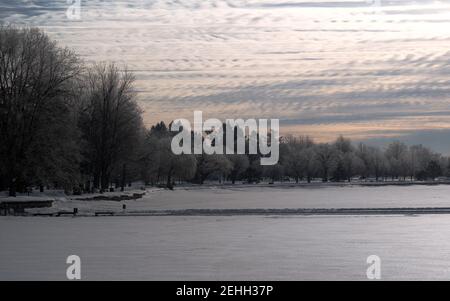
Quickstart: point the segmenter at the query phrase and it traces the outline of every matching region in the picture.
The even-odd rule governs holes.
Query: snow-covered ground
[[[446,215],[424,215],[420,216],[369,216],[310,217],[250,216],[218,217],[66,217],[60,218],[38,217],[0,217],[0,280],[27,279],[43,280],[47,279],[64,280],[66,276],[66,257],[73,254],[80,256],[82,279],[89,280],[111,279],[160,280],[286,280],[317,279],[321,280],[366,279],[366,258],[373,253],[381,258],[381,279],[450,279],[450,217]]]
[[[34,209],[34,211],[44,211],[71,210],[78,207],[80,213],[87,213],[100,210],[122,211],[122,204],[126,204],[128,211],[137,211],[167,209],[214,209],[279,208],[383,208],[390,207],[450,207],[450,185],[443,185],[383,186],[369,187],[356,185],[339,187],[333,186],[289,187],[242,187],[238,186],[232,187],[194,187],[178,188],[173,191],[157,189],[149,189],[144,197],[140,199],[117,202],[113,201],[83,201],[63,198],[56,201],[53,208],[45,209]]]

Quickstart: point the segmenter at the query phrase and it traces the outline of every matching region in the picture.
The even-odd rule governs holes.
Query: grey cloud
[[[382,16],[365,14],[370,3],[363,1],[343,1],[235,0],[170,0],[141,1],[123,0],[112,6],[111,2],[95,0],[83,1],[83,21],[79,24],[68,22],[63,11],[68,6],[65,0],[8,1],[0,0],[0,18],[15,22],[41,26],[60,42],[73,48],[88,61],[109,59],[127,63],[137,76],[137,89],[144,105],[155,110],[150,115],[167,114],[197,108],[208,110],[279,117],[284,124],[353,123],[366,120],[379,121],[408,118],[442,118],[450,113],[450,55],[447,48],[450,37],[444,30],[438,34],[409,23],[427,22],[428,27],[445,28],[450,22],[440,15],[433,1],[381,1],[382,9],[389,12]],[[316,8],[321,12],[320,16],[304,14]],[[409,4],[425,4],[421,11]],[[433,15],[429,18],[420,12]]]
[[[390,137],[380,137],[360,140],[355,140],[355,142],[363,142],[372,145],[384,147],[394,140],[400,140],[404,142],[408,145],[422,144],[423,145],[429,147],[435,151],[444,155],[450,155],[450,129],[442,129],[440,130],[430,130],[408,131],[401,131],[390,133],[394,135]]]
[[[368,122],[390,120],[394,120],[403,117],[450,117],[450,109],[442,111],[420,112],[406,112],[398,111],[394,112],[390,111],[380,112],[370,112],[354,114],[349,114],[343,115],[339,114],[323,116],[309,117],[306,113],[302,118],[284,119],[280,119],[280,125],[304,125],[327,124],[347,123],[362,122]],[[397,106],[397,110],[401,107]]]
[[[23,0],[12,1],[4,0],[0,0],[0,18],[5,18],[15,14],[21,15],[27,18],[43,14],[49,12],[55,12],[62,11],[66,10],[68,6],[66,1],[59,0],[29,0],[31,1]]]

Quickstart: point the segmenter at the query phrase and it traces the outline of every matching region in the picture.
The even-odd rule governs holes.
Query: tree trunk
[[[109,184],[109,177],[107,173],[106,172],[102,172],[101,179],[101,192],[107,191]]]
[[[123,193],[125,185],[126,181],[126,165],[124,162],[122,170],[121,186],[121,190]]]
[[[94,173],[93,188],[98,189],[100,188],[100,177],[98,173],[96,173],[95,175]]]
[[[13,178],[10,180],[9,189],[9,196],[14,197],[16,197],[16,180],[17,179]]]
[[[328,168],[324,168],[322,179],[322,182],[328,182]]]
[[[166,187],[172,190],[173,188],[173,186],[171,182],[172,178],[172,170],[170,169],[167,176],[167,180]]]

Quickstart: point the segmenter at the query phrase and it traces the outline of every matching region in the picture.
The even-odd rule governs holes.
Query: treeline
[[[331,143],[316,143],[310,138],[306,136],[286,136],[280,138],[280,161],[275,165],[260,165],[260,155],[240,155],[236,154],[226,155],[173,155],[170,150],[170,139],[173,135],[162,121],[150,129],[147,137],[148,145],[153,145],[152,153],[148,156],[154,160],[149,166],[153,166],[153,170],[145,168],[148,173],[147,177],[143,177],[147,184],[157,184],[165,181],[169,187],[174,180],[189,181],[201,184],[207,179],[218,181],[244,181],[248,183],[258,182],[266,178],[269,182],[280,181],[310,182],[315,179],[319,179],[324,182],[332,181],[336,182],[366,179],[376,181],[399,180],[434,180],[441,176],[450,176],[450,160],[422,145],[415,145],[409,146],[399,141],[392,142],[383,150],[377,147],[360,143],[356,145],[352,144],[351,140],[341,136]]]
[[[175,134],[162,122],[149,129],[144,128],[141,116],[142,112],[136,101],[133,74],[112,64],[101,63],[87,65],[71,50],[59,46],[39,29],[4,26],[0,28],[0,191],[8,190],[11,196],[25,192],[31,187],[50,188],[62,188],[75,193],[111,190],[113,187],[122,189],[131,182],[140,180],[149,185],[163,185],[170,188],[178,181],[202,183],[206,180],[256,182],[268,177],[272,181],[282,180],[309,181],[318,177],[325,181],[350,181],[355,177],[383,180],[390,178],[432,179],[449,173],[448,159],[420,145],[408,147],[401,142],[394,142],[384,150],[362,144],[355,146],[347,139],[340,137],[333,143],[315,143],[307,137],[282,137],[280,143],[280,159],[278,164],[271,166],[260,166],[260,155],[174,155],[171,150],[171,140]]]

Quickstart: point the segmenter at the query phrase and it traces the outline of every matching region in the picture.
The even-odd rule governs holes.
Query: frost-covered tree
[[[385,155],[389,163],[390,170],[389,172],[391,177],[394,178],[403,177],[403,180],[407,176],[408,170],[408,150],[407,146],[403,143],[399,141],[395,141],[390,143],[385,151]]]
[[[231,161],[225,155],[215,154],[210,155],[206,154],[196,155],[197,160],[197,164],[196,179],[200,184],[203,184],[205,180],[209,177],[215,176],[220,180],[223,178],[228,176],[232,170],[233,166]]]
[[[295,137],[293,136],[287,136],[284,140],[282,146],[286,145],[286,151],[281,153],[281,160],[285,168],[285,172],[290,176],[294,178],[297,183],[301,179],[307,178],[306,179],[309,183],[314,175],[314,174],[317,169],[317,163],[315,159],[314,154],[313,148],[314,144],[313,140],[306,136]]]
[[[336,156],[335,149],[334,147],[327,143],[323,144],[320,144],[315,147],[315,156],[316,160],[318,163],[318,170],[322,179],[323,182],[327,182],[332,169],[333,168],[335,167],[335,160]]]
[[[408,172],[411,180],[415,179],[420,174],[424,172],[427,168],[429,163],[435,156],[432,151],[422,145],[413,145],[409,147],[407,159],[408,167]]]
[[[97,64],[90,69],[86,78],[86,85],[87,93],[80,113],[79,124],[85,142],[84,155],[86,161],[87,172],[92,175],[94,187],[99,188],[103,191],[109,187],[113,175],[123,169],[123,165],[133,159],[141,134],[142,127],[141,111],[136,101],[133,85],[134,76],[127,71],[121,71],[113,64]]]
[[[162,121],[148,131],[139,154],[140,170],[142,178],[146,185],[162,183],[168,188],[173,188],[173,185],[176,180],[183,181],[191,180],[195,176],[197,165],[195,155],[189,154],[185,154],[175,155],[171,150],[171,139],[175,134],[170,132]]]
[[[0,183],[9,188],[9,194],[14,197],[17,190],[22,191],[29,185],[34,183],[41,185],[51,182],[68,186],[75,184],[78,172],[77,165],[79,159],[77,145],[74,141],[77,137],[77,131],[74,122],[70,100],[73,90],[74,81],[80,73],[80,63],[74,53],[67,49],[60,47],[43,32],[35,28],[18,28],[10,26],[0,26],[0,165]]]
[[[249,162],[248,157],[244,154],[234,154],[230,155],[227,155],[228,160],[231,162],[232,166],[229,176],[232,182],[232,184],[235,184],[236,180],[237,180],[243,176],[243,175],[247,170],[249,166]]]

